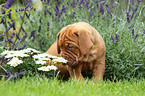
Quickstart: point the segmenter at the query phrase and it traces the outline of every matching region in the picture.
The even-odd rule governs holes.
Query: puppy
[[[74,78],[83,80],[84,78],[82,74],[86,74],[87,72],[92,71],[92,77],[93,77],[95,81],[102,80],[103,80],[103,76],[105,69],[105,57],[106,49],[105,44],[103,39],[96,29],[87,23],[83,22],[79,22],[67,26],[61,29],[59,33],[57,35],[57,40],[51,46],[47,51],[46,53],[52,55],[64,57],[68,61],[67,65],[59,64],[58,67],[58,71],[60,71],[60,76],[63,76],[64,78],[68,78],[69,76],[74,79]]]

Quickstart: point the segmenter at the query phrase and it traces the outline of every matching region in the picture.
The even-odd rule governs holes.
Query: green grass
[[[145,83],[144,79],[140,80],[122,81],[117,82],[105,81],[95,83],[91,80],[87,80],[82,82],[80,81],[68,80],[70,81],[62,81],[44,78],[23,78],[23,79],[15,81],[0,81],[0,96],[143,96],[144,94],[145,87]]]

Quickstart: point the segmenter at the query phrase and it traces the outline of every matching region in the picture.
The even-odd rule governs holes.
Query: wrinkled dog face
[[[67,27],[63,29],[58,33],[57,38],[57,48],[58,54],[59,54],[67,60],[68,60],[68,65],[73,66],[79,65],[77,64],[80,62],[82,61],[78,58],[82,57],[82,56],[87,54],[92,46],[93,46],[93,38],[91,34],[84,28],[78,28],[71,26],[67,26]]]
[[[65,34],[61,35],[63,34],[61,32],[58,36],[59,40],[58,38],[58,46],[60,55],[66,59],[67,61],[68,59],[68,65],[73,66],[79,65],[78,64],[79,61],[78,58],[80,56],[80,52],[78,44],[78,37],[79,36],[75,35],[72,37],[71,38]],[[63,38],[62,40],[59,36],[62,36]],[[72,33],[71,35],[73,35]]]

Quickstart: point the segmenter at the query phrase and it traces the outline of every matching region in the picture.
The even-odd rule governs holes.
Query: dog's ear
[[[57,36],[57,53],[60,54],[60,52],[59,41],[60,33],[58,33]]]
[[[79,38],[78,36],[79,40],[79,44],[80,50],[82,54],[87,54],[90,49],[93,45],[94,39],[91,34],[92,33],[90,33],[86,30],[79,30],[78,34]]]

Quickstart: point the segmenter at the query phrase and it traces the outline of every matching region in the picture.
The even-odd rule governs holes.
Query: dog
[[[63,76],[64,78],[68,78],[69,76],[74,79],[80,80],[84,80],[83,74],[87,74],[90,70],[92,73],[92,77],[93,77],[95,81],[102,80],[103,80],[103,76],[105,69],[105,57],[106,49],[104,41],[102,37],[96,29],[87,23],[85,22],[78,22],[73,24],[72,24],[65,27],[61,29],[59,33],[57,35],[57,39],[50,47],[47,51],[46,53],[52,55],[64,57],[68,62],[66,65],[60,64],[56,67],[58,67],[58,71],[60,71],[60,76]]]

